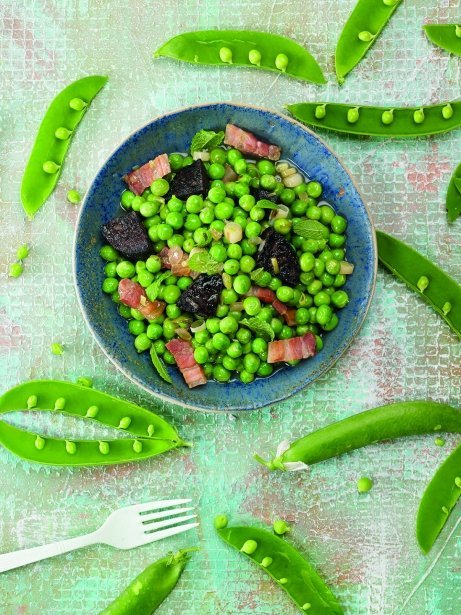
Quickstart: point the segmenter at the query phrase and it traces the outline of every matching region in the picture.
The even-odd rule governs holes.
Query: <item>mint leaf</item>
[[[220,273],[223,269],[223,264],[214,259],[205,249],[204,251],[198,252],[189,257],[188,261],[188,265],[191,270],[201,273],[212,274]]]
[[[262,320],[257,317],[252,317],[249,319],[244,319],[240,320],[240,323],[256,333],[257,335],[266,339],[270,339],[272,342],[274,338],[274,332],[271,326],[266,322]]]
[[[206,149],[210,149],[214,148],[218,146],[223,142],[225,134],[221,131],[217,133],[214,131],[210,131],[202,129],[194,135],[192,139],[191,146],[191,153],[196,151],[200,151]]]
[[[171,377],[169,375],[166,369],[165,365],[158,355],[153,345],[152,345],[150,349],[150,354],[152,362],[158,373],[161,378],[168,383],[172,383]]]
[[[273,209],[278,209],[278,205],[267,199],[261,199],[256,202],[256,207],[257,207],[265,209],[270,209],[275,210]]]
[[[293,227],[293,231],[295,234],[307,239],[312,239],[319,240],[324,238],[324,234],[326,227],[321,223],[315,220],[305,219],[307,220],[301,220],[294,222]]]
[[[147,298],[151,301],[153,301],[157,298],[161,285],[164,280],[172,275],[170,270],[160,273],[157,278],[147,287],[146,292]]]

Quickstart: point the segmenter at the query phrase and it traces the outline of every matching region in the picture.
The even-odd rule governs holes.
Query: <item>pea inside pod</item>
[[[428,259],[406,244],[380,231],[376,231],[379,261],[398,278],[404,282],[430,305],[445,321],[456,334],[461,338],[461,286],[451,277]]]
[[[439,534],[445,525],[450,514],[461,495],[461,446],[457,447],[441,465],[438,469],[425,490],[418,509],[416,528],[418,542],[423,552],[427,554],[431,549]]]
[[[455,24],[426,24],[423,28],[429,40],[439,47],[447,51],[456,55],[461,56],[461,25]]]
[[[348,134],[379,137],[408,138],[438,134],[453,130],[461,126],[461,101],[453,101],[430,106],[410,107],[391,107],[350,105],[335,103],[318,102],[298,103],[287,105],[288,111],[299,121],[309,125]]]
[[[141,438],[151,437],[181,443],[182,441],[175,429],[165,420],[151,411],[121,399],[97,390],[65,381],[49,380],[32,380],[20,384],[5,392],[0,398],[0,413],[30,409],[45,411],[56,409],[73,416],[90,419],[113,428],[123,430]]]
[[[449,184],[446,197],[446,201],[447,213],[449,222],[453,222],[461,213],[461,163],[455,170]]]
[[[358,0],[341,33],[335,52],[335,62],[337,77],[340,84],[344,82],[345,76],[359,63],[374,43],[402,0]]]
[[[0,420],[0,443],[10,451],[29,461],[51,465],[88,466],[113,464],[139,460],[159,454],[186,444],[178,435],[175,429],[162,418],[143,408],[87,387],[60,381],[30,381],[13,388],[0,397],[0,414],[24,409],[57,412],[61,412],[125,431],[135,437],[103,440],[81,440],[52,438],[20,429]]]
[[[195,64],[242,66],[274,71],[303,80],[323,85],[326,81],[320,68],[313,56],[303,47],[289,38],[264,32],[245,30],[201,30],[199,31],[182,33],[169,40],[154,52],[154,58],[167,57]]]
[[[175,554],[169,555],[153,563],[134,579],[126,589],[109,605],[99,615],[151,615],[169,595],[176,585],[190,557],[189,553],[198,549],[192,548],[182,550]]]
[[[297,549],[279,537],[261,528],[242,526],[235,526],[218,529],[217,533],[225,542],[250,559],[269,575],[287,594],[300,610],[315,615],[343,615],[343,610],[332,592],[308,561],[303,557]]]
[[[259,455],[255,455],[256,460],[272,470],[298,470],[306,468],[310,465],[380,441],[408,436],[441,432],[461,433],[461,411],[446,404],[429,401],[412,401],[386,405],[357,414],[313,432],[291,443],[283,443],[274,459],[266,462]]]
[[[104,76],[89,76],[72,83],[59,93],[51,103],[42,121],[26,167],[23,175],[21,187],[21,200],[25,211],[29,217],[33,217],[53,191],[59,178],[66,154],[75,131],[92,101],[109,79]]]

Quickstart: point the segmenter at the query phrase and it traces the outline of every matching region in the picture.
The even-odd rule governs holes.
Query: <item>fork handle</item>
[[[97,531],[86,535],[59,541],[54,543],[8,553],[0,554],[0,573],[55,556],[60,555],[87,546],[99,543]]]

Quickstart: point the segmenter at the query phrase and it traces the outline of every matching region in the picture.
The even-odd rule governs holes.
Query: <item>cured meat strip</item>
[[[177,339],[172,339],[166,344],[166,348],[170,351],[176,361],[176,363],[182,374],[186,383],[191,388],[204,384],[207,382],[203,368],[195,360],[193,354],[194,350],[192,344],[188,341]]]
[[[163,301],[149,301],[146,296],[144,290],[141,285],[127,278],[120,280],[118,287],[118,291],[121,302],[126,305],[137,310],[149,320],[153,320],[162,314],[166,305]]]
[[[131,191],[140,196],[144,190],[149,187],[155,179],[158,179],[163,177],[171,172],[168,156],[167,154],[161,154],[143,165],[137,169],[124,176],[123,179],[128,185]]]
[[[289,326],[293,326],[297,324],[296,321],[296,309],[290,309],[283,303],[277,299],[271,303],[272,305],[277,312],[284,317],[285,321]]]
[[[224,143],[240,150],[243,154],[253,155],[275,161],[279,160],[281,155],[281,149],[277,146],[261,141],[252,133],[244,130],[232,124],[227,124],[226,127]]]
[[[314,356],[316,351],[316,338],[310,331],[301,337],[296,337],[284,340],[279,340],[268,343],[268,363],[288,362],[289,361],[304,359]]]

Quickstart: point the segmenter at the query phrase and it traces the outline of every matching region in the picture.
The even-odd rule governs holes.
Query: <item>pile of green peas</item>
[[[178,245],[186,254],[198,247],[206,250],[213,259],[222,265],[224,287],[215,316],[204,318],[200,329],[191,334],[195,360],[202,365],[206,376],[223,383],[236,376],[244,383],[250,383],[257,377],[268,377],[274,372],[274,365],[267,363],[268,341],[239,322],[254,316],[269,324],[276,340],[282,340],[312,332],[316,337],[318,351],[323,348],[322,333],[334,329],[338,323],[337,309],[345,307],[349,300],[348,293],[340,288],[346,283],[346,276],[340,273],[345,251],[347,221],[324,202],[319,202],[322,196],[322,185],[316,181],[307,181],[292,189],[284,186],[273,161],[265,159],[250,162],[239,150],[217,147],[209,152],[210,160],[204,164],[212,183],[206,196],[192,195],[184,201],[173,196],[166,201],[170,183],[164,178],[156,180],[140,197],[127,189],[120,195],[123,209],[139,212],[153,245],[153,254],[144,261],[131,262],[123,258],[109,245],[104,245],[99,254],[106,262],[102,291],[111,295],[134,338],[134,345],[138,352],[149,350],[152,345],[167,364],[172,365],[176,362],[164,344],[176,336],[177,328],[188,329],[200,317],[183,312],[177,304],[179,297],[194,281],[190,276],[165,275],[159,253],[164,247],[173,248]],[[286,237],[296,251],[301,271],[299,284],[295,287],[286,286],[279,278],[256,267],[259,238],[269,225]],[[119,279],[130,278],[144,287],[147,298],[166,302],[165,313],[149,322],[136,310],[121,304],[117,290]],[[262,303],[257,296],[247,296],[252,286],[268,288],[275,292],[277,299],[296,311],[296,324],[290,327],[272,305]],[[271,191],[289,209],[288,216],[270,219],[271,209],[260,208],[251,188]],[[319,221],[323,226],[323,239],[307,239],[293,233],[293,222],[306,219]],[[168,156],[173,173],[193,162],[193,157],[174,152]],[[239,224],[242,230],[242,239],[236,243],[229,243],[224,230],[229,221]],[[225,165],[231,165],[237,176],[236,180],[224,184]]]

